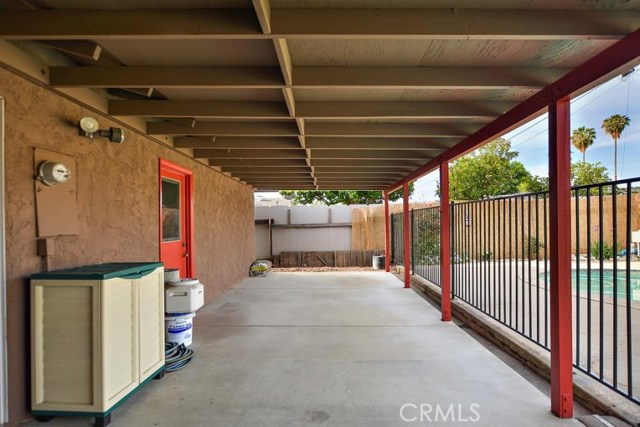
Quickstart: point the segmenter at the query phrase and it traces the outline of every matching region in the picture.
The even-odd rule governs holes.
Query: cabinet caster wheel
[[[54,417],[55,416],[43,415],[38,415],[34,418],[39,422],[50,422]]]
[[[161,380],[165,375],[165,370],[160,371],[157,375],[152,378],[155,380]]]

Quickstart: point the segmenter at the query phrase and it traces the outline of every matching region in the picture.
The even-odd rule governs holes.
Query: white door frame
[[[4,165],[5,161],[4,144],[4,117],[5,103],[4,98],[0,97],[0,424],[8,422],[8,389],[7,348],[7,327],[6,290],[5,224],[5,186]]]

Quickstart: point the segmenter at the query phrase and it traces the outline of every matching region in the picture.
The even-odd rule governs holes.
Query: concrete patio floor
[[[581,426],[577,420],[561,420],[550,414],[548,397],[454,323],[443,323],[437,310],[412,290],[402,289],[402,284],[391,274],[379,272],[343,272],[339,273],[274,273],[266,277],[249,278],[198,312],[194,328],[194,362],[182,371],[167,374],[161,381],[152,381],[112,414],[112,426],[202,427],[317,426],[354,427],[383,427],[433,425],[519,426]],[[89,426],[94,421],[89,418],[55,418],[49,426]],[[420,419],[420,405],[426,410],[433,408],[426,418]],[[45,425],[34,421],[27,426]],[[438,406],[441,411],[436,422]]]

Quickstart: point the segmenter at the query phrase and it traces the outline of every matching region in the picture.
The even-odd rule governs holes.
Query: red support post
[[[549,204],[550,266],[550,312],[551,386],[551,411],[561,418],[571,418],[573,414],[572,347],[572,309],[571,286],[571,197],[570,168],[570,103],[567,97],[549,105],[549,173],[550,199]]]
[[[385,271],[390,273],[391,244],[390,231],[390,224],[389,201],[389,193],[386,191],[383,192],[384,200],[384,210],[385,232]]]
[[[441,276],[441,305],[442,321],[451,321],[451,267],[450,262],[451,258],[450,249],[450,221],[449,198],[449,169],[447,161],[440,164],[440,252],[441,256],[440,260]]]
[[[404,288],[410,288],[410,278],[411,274],[410,270],[411,266],[410,257],[410,237],[409,206],[409,190],[408,183],[403,183],[403,236],[404,258]]]

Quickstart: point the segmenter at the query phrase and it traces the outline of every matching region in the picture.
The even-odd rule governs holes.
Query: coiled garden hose
[[[194,356],[194,352],[183,344],[179,344],[171,342],[167,342],[165,345],[165,371],[172,372],[182,369],[190,363]]]

